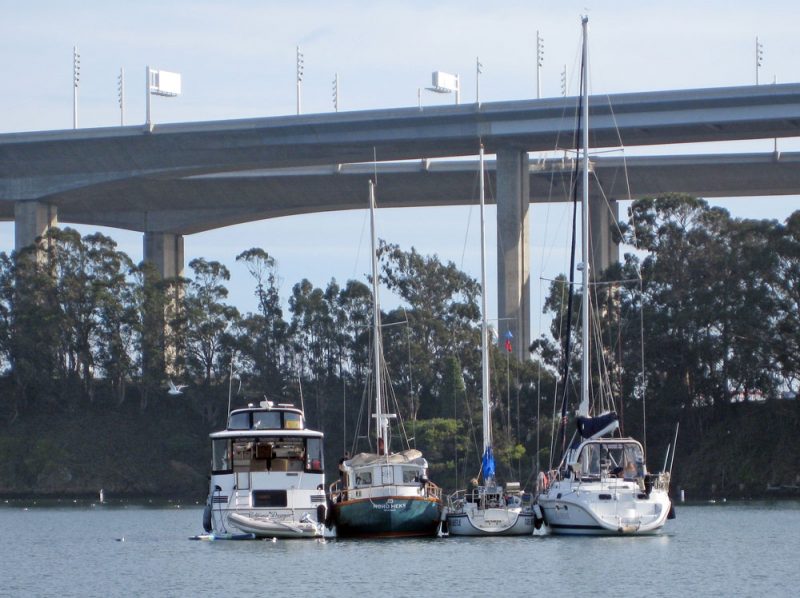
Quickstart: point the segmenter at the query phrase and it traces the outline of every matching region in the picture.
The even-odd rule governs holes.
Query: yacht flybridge
[[[250,534],[254,537],[305,538],[323,536],[326,513],[326,502],[324,488],[323,433],[306,429],[303,412],[291,405],[274,403],[264,400],[259,405],[231,411],[226,429],[211,434],[212,458],[209,494],[204,512],[203,523],[206,531],[217,535],[234,534]]]

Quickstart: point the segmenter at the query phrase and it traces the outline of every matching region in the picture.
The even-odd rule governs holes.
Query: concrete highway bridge
[[[495,157],[488,170],[498,210],[498,316],[509,321],[521,359],[530,340],[529,323],[530,305],[528,215],[529,202],[565,201],[572,167],[577,98],[553,99],[366,111],[222,121],[7,134],[0,135],[0,218],[15,221],[15,247],[26,247],[57,221],[124,228],[144,232],[144,258],[155,263],[164,277],[180,274],[183,269],[183,235],[254,220],[314,212],[366,207],[366,180],[378,172],[380,206],[407,207],[476,203],[477,161],[462,158],[476,155],[480,143]],[[594,96],[589,99],[592,149],[791,137],[800,136],[800,83]],[[616,201],[677,190],[705,197],[795,195],[800,188],[799,154],[770,154],[680,155],[593,159],[593,170],[605,196],[593,194],[592,252],[596,270],[617,259],[617,251],[609,236],[610,223],[616,218]],[[530,152],[563,152],[564,158],[537,161]]]

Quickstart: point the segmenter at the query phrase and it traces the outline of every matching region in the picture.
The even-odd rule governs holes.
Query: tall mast
[[[370,179],[369,184],[370,215],[372,270],[373,328],[373,349],[375,392],[375,402],[376,436],[379,448],[383,442],[385,455],[389,453],[387,444],[388,430],[387,432],[388,421],[383,412],[381,374],[382,362],[381,358],[382,354],[380,324],[380,308],[378,288],[378,276],[377,245],[375,223],[375,207],[374,184]]]
[[[483,418],[482,422],[483,432],[483,454],[492,444],[492,435],[490,414],[489,379],[489,358],[488,335],[487,304],[487,286],[486,267],[485,220],[484,209],[485,203],[484,178],[484,148],[481,143],[479,155],[480,173],[479,193],[480,197],[481,253],[481,311],[482,315],[481,328],[482,383],[482,404]]]
[[[587,78],[588,62],[588,16],[582,16],[582,23],[583,35],[581,81],[582,93],[582,191],[582,363],[581,386],[581,401],[578,411],[578,415],[588,415],[589,401],[589,312],[590,307],[589,286],[589,163],[588,155],[589,139],[588,76]]]

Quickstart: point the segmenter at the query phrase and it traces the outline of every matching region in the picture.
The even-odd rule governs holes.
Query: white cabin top
[[[212,438],[255,433],[259,435],[271,434],[313,436],[323,437],[322,433],[306,429],[303,411],[290,404],[275,404],[271,401],[265,400],[257,406],[250,404],[246,408],[234,409],[229,415],[226,430],[211,434]]]

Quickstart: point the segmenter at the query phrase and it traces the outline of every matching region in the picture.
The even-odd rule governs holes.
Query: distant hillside
[[[93,407],[83,411],[24,417],[0,429],[0,496],[94,496],[102,487],[108,496],[202,499],[206,496],[210,451],[208,433],[218,426],[209,424],[182,398],[170,397],[157,407],[140,414],[133,401],[118,411]],[[798,494],[791,487],[800,484],[800,452],[797,441],[800,424],[800,401],[773,401],[761,403],[737,404],[726,410],[725,419],[711,424],[708,408],[694,410],[690,418],[707,423],[682,426],[674,468],[673,495],[684,489],[687,499],[775,497]],[[334,472],[338,453],[328,445],[326,458],[329,478]],[[650,458],[651,470],[663,465]],[[442,469],[443,464],[431,462],[432,468]],[[767,490],[768,485],[782,489]]]
[[[800,450],[797,445],[800,432],[800,400],[772,400],[760,403],[745,403],[732,405],[727,410],[725,419],[707,426],[704,431],[679,438],[672,488],[675,495],[683,488],[687,499],[706,498],[735,498],[797,496],[800,483]]]

